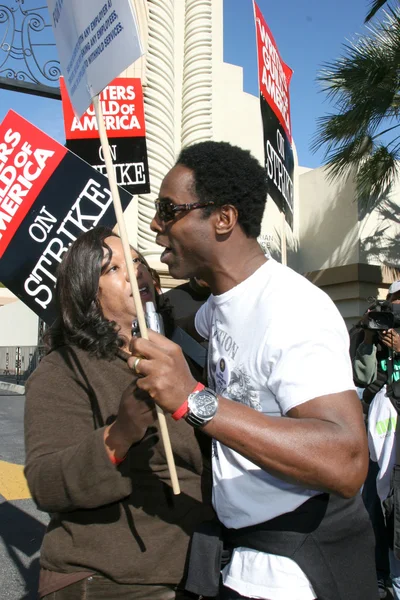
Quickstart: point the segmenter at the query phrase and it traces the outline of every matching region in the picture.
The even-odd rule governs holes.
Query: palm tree
[[[399,171],[400,147],[400,137],[398,131],[400,121],[400,6],[395,9],[389,8],[384,14],[384,20],[370,27],[368,35],[361,35],[352,43],[345,45],[345,54],[334,62],[326,63],[317,79],[321,82],[324,90],[334,102],[336,113],[319,118],[316,132],[312,145],[313,150],[325,147],[324,159],[328,167],[329,175],[333,178],[346,176],[353,172],[356,177],[357,197],[363,200],[377,199],[388,192]],[[376,0],[370,12],[384,4],[383,0]]]

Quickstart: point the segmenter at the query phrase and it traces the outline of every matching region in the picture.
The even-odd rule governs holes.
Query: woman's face
[[[112,254],[110,262],[101,276],[99,280],[98,297],[104,317],[111,321],[116,321],[121,328],[130,327],[132,321],[137,315],[132,293],[121,241],[118,237],[112,236],[105,239],[105,243],[110,247]],[[149,301],[155,302],[155,291],[151,275],[146,266],[141,263],[137,253],[133,250],[131,250],[133,260],[141,298],[143,305]],[[108,251],[104,247],[104,255],[103,266],[108,260]]]

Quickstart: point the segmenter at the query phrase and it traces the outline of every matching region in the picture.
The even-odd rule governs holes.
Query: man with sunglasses
[[[348,355],[348,335],[342,318],[328,296],[292,270],[264,256],[258,242],[267,194],[265,171],[248,152],[226,143],[209,141],[182,150],[176,164],[163,180],[151,227],[157,234],[157,243],[164,248],[161,259],[175,278],[199,277],[209,284],[212,294],[195,316],[197,335],[209,341],[208,389],[193,380],[178,345],[150,331],[148,340],[134,339],[132,364],[139,375],[138,386],[148,391],[158,405],[175,419],[182,418],[213,438],[213,502],[221,526],[217,536],[201,535],[194,538],[188,589],[211,597],[217,577],[202,564],[208,557],[217,564],[218,540],[223,538],[228,563],[223,569],[220,596],[223,600],[250,598],[313,600],[376,599],[378,591],[374,570],[372,530],[358,493],[365,479],[368,463],[368,452],[361,408],[353,385],[351,364]]]

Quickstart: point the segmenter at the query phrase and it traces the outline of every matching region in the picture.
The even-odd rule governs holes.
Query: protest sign
[[[258,6],[254,2],[258,60],[260,98],[264,137],[265,165],[268,182],[268,192],[281,211],[285,214],[286,221],[293,227],[293,199],[294,195],[293,184],[294,163],[290,111],[290,98],[289,87],[292,74],[292,70],[285,64],[281,58],[275,41]]]
[[[107,115],[103,115],[103,108],[99,96],[103,89],[126,68],[142,55],[142,50],[133,6],[129,0],[91,0],[87,3],[80,0],[47,0],[60,60],[61,68],[72,105],[78,120],[93,103],[103,156],[129,276],[139,324],[142,337],[147,338],[147,330],[137,282],[130,257],[130,248],[124,220],[105,122]]]
[[[90,105],[94,96],[98,94],[116,77],[143,54],[136,19],[131,2],[127,0],[47,0],[62,71],[72,104],[78,117],[82,115]]]
[[[111,150],[114,171],[118,185],[123,187],[132,194],[141,194],[150,192],[150,186],[146,144],[143,93],[140,79],[126,78],[115,78],[103,91],[100,95],[100,99],[108,140]],[[75,115],[65,84],[64,78],[60,78],[60,84],[64,118],[64,122],[67,148],[79,156],[101,173],[106,174],[105,160],[100,141],[96,117],[92,104],[79,121]]]
[[[0,280],[44,321],[49,324],[54,320],[55,310],[53,298],[57,267],[71,243],[82,233],[98,225],[115,226],[115,215],[107,178],[60,144],[14,112],[10,110],[0,126]],[[124,190],[120,190],[121,203],[125,209],[131,200],[131,195]]]

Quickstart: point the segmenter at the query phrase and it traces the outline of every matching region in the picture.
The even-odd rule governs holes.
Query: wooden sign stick
[[[143,339],[148,339],[147,328],[135,271],[133,265],[131,254],[131,249],[129,243],[117,184],[105,125],[99,95],[93,96],[93,102],[104,159],[115,211],[125,259],[128,271],[132,293],[137,313],[137,318],[141,335]],[[159,422],[161,435],[164,446],[173,492],[176,495],[180,494],[180,489],[168,430],[165,415],[161,408],[156,405],[157,414]]]

